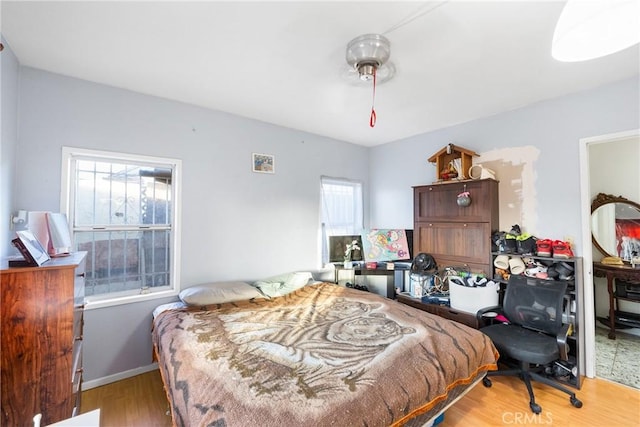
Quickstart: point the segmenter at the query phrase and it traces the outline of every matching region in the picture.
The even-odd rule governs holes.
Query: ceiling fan
[[[384,83],[390,79],[395,75],[395,67],[393,63],[389,62],[390,54],[390,43],[388,39],[382,35],[378,34],[364,34],[353,39],[347,44],[346,55],[346,60],[349,67],[349,79],[357,84],[368,83],[372,81],[375,73],[376,80],[378,84]]]
[[[373,128],[376,122],[376,114],[374,106],[376,86],[389,80],[395,75],[395,68],[393,63],[389,62],[390,54],[390,43],[388,39],[382,35],[378,34],[364,34],[353,39],[347,44],[346,55],[346,60],[350,68],[348,76],[350,80],[360,84],[372,84],[373,90],[372,104],[369,125]]]

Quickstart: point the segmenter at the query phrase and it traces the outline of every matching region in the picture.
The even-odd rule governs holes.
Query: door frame
[[[583,288],[583,299],[582,303],[584,316],[583,327],[584,335],[585,375],[590,378],[594,378],[596,374],[595,363],[595,308],[594,289],[592,267],[593,259],[591,231],[591,212],[590,169],[589,148],[593,145],[614,142],[634,137],[640,137],[640,129],[632,130],[579,139],[581,209],[582,225]]]

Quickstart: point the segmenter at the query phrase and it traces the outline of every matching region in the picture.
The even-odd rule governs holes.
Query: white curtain
[[[328,262],[328,237],[339,235],[355,235],[360,234],[363,228],[363,201],[362,184],[361,182],[329,177],[321,177],[321,221],[322,253],[323,263]]]

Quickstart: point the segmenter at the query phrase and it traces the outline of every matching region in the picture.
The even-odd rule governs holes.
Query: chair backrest
[[[511,323],[517,324],[527,328],[555,335],[561,329],[564,299],[567,283],[562,281],[547,280],[512,274],[506,287],[503,305],[504,313]]]

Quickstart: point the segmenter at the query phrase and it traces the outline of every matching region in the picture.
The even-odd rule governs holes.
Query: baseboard
[[[138,375],[158,369],[158,363],[152,363],[152,364],[111,375],[92,380],[82,382],[82,389],[86,390],[101,386]]]

